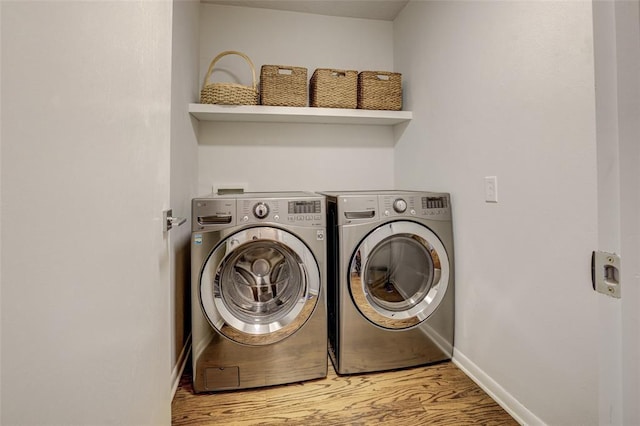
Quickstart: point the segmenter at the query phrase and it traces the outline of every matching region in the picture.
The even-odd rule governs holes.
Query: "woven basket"
[[[360,109],[375,110],[402,110],[402,97],[401,74],[397,73],[378,71],[364,71],[359,73],[358,78],[358,95],[357,106]]]
[[[277,65],[265,65],[261,66],[260,83],[261,105],[284,106],[303,107],[307,105],[307,69],[302,67],[285,66]]]
[[[224,51],[214,58],[210,65],[204,80],[200,96],[200,102],[203,104],[243,105],[258,105],[258,93],[254,66],[249,57],[240,52],[234,51]],[[253,85],[252,87],[234,83],[210,83],[209,79],[218,60],[227,55],[233,55],[231,54],[240,56],[245,59],[251,68],[253,79]]]
[[[357,71],[352,71],[325,69],[316,69],[314,72],[310,81],[310,106],[315,107],[342,108],[350,108],[355,109],[357,106]]]

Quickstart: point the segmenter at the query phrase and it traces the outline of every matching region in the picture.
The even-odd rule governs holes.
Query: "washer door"
[[[320,289],[320,274],[316,260],[306,245],[294,235],[281,229],[266,227],[258,227],[244,230],[229,236],[212,251],[204,266],[199,284],[202,309],[211,325],[226,337],[239,343],[253,345],[265,345],[277,342],[295,333],[310,317],[317,302]]]
[[[379,326],[389,329],[403,329],[413,327],[428,318],[437,308],[447,290],[449,279],[449,259],[443,245],[437,236],[428,228],[414,222],[398,221],[386,224],[374,230],[364,238],[352,256],[349,272],[349,286],[352,298],[359,311],[370,321]]]

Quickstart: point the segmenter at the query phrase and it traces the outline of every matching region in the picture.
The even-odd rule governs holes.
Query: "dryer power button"
[[[393,206],[394,210],[398,213],[402,213],[406,211],[407,207],[407,203],[404,199],[398,198],[400,199],[396,199],[393,203]]]

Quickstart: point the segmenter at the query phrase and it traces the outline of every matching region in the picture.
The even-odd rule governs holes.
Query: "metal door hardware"
[[[594,251],[592,255],[592,284],[595,291],[602,293],[615,298],[621,298],[620,268],[620,258],[617,254],[598,251]]]
[[[187,219],[179,217],[173,217],[171,208],[170,210],[163,211],[163,231],[166,232],[170,230],[175,226],[179,226],[185,223]]]

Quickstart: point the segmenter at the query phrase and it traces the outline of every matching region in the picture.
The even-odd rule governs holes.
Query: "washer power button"
[[[265,203],[259,202],[261,203],[256,204],[253,209],[254,216],[260,219],[264,219],[269,213],[269,208]]]

